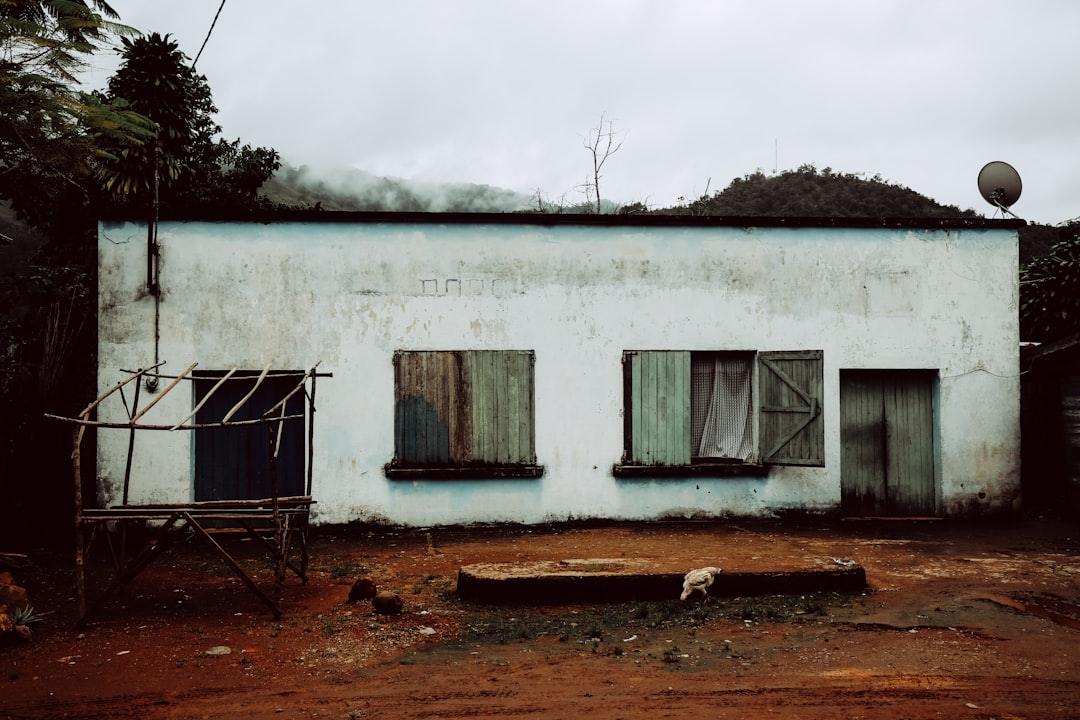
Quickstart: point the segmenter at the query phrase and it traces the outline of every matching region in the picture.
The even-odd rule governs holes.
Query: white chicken
[[[703,595],[708,596],[707,590],[713,583],[717,574],[722,572],[721,568],[711,566],[693,570],[687,573],[684,578],[683,590],[679,600],[684,601],[692,594],[696,591],[701,591]]]

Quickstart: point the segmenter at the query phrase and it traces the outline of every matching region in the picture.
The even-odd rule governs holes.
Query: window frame
[[[544,468],[536,463],[535,444],[535,350],[397,350],[394,354],[394,456],[383,468],[388,479],[534,479],[542,476]],[[418,431],[421,439],[418,445],[412,443]]]
[[[628,350],[623,352],[623,455],[619,463],[612,466],[615,477],[764,476],[773,464],[824,467],[823,378],[823,351],[695,350]],[[751,429],[754,453],[752,461],[694,456],[690,446],[691,378],[685,378],[685,416],[680,415],[674,422],[686,422],[686,447],[673,451],[685,460],[665,462],[663,456],[656,462],[648,462],[649,447],[634,447],[635,439],[642,434],[635,427],[634,408],[642,403],[634,401],[635,356],[666,357],[669,361],[683,355],[687,374],[692,364],[692,355],[696,354],[752,356]],[[670,386],[680,398],[679,370],[668,371]],[[785,370],[800,362],[809,364],[794,378]],[[782,453],[796,441],[798,453]],[[669,437],[679,438],[681,432],[677,428]],[[666,404],[658,400],[658,408]]]

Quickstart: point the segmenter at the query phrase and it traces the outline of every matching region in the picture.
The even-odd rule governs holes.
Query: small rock
[[[397,594],[387,591],[380,591],[372,599],[372,603],[374,608],[378,613],[386,615],[395,615],[401,612],[403,605],[403,601]]]
[[[419,628],[418,632],[422,635],[426,635],[427,636],[436,634],[437,631],[433,628],[426,626],[422,626],[424,627]]]
[[[221,656],[231,654],[231,648],[227,646],[214,646],[206,651],[204,655],[211,656]]]
[[[349,591],[348,600],[352,602],[374,598],[377,594],[377,587],[375,583],[368,578],[361,577],[356,580]]]

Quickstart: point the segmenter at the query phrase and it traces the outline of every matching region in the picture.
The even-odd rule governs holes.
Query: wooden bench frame
[[[140,421],[153,406],[184,380],[194,380],[195,362],[177,377],[157,374],[162,362],[150,368],[126,372],[129,376],[106,391],[76,417],[47,416],[74,425],[72,455],[75,485],[76,581],[79,627],[85,624],[114,595],[175,543],[177,532],[185,529],[207,542],[250,591],[266,605],[276,620],[282,616],[279,601],[286,574],[290,570],[306,584],[308,559],[307,543],[311,505],[313,432],[315,382],[317,369],[284,375],[297,377],[297,384],[259,419],[239,421],[230,419],[252,396],[271,370],[268,365],[258,376],[254,387],[218,423],[191,422],[210,396],[228,380],[251,380],[253,375],[238,374],[235,368],[223,376],[188,415],[173,425],[148,424]],[[245,425],[262,425],[267,428],[270,465],[271,497],[259,499],[243,499],[164,504],[129,504],[129,492],[135,435],[140,431],[179,431],[235,427]],[[86,429],[128,429],[129,438],[121,503],[104,508],[85,507],[82,489],[82,447]],[[276,583],[274,597],[265,592],[215,538],[209,522],[231,520],[273,554]],[[305,495],[278,496],[277,463],[284,423],[302,421],[308,417],[308,442]],[[87,593],[86,556],[98,534],[106,535],[115,572],[113,581],[91,601]],[[127,422],[102,422],[94,419],[98,407],[114,394],[123,401]],[[127,552],[128,528],[135,521],[152,527],[149,541],[130,559]],[[152,401],[140,409],[138,400],[142,383],[155,384],[162,379],[171,381]],[[286,402],[301,391],[307,399],[307,414],[285,415]],[[134,397],[130,406],[124,394],[124,388],[134,386]],[[109,531],[110,524],[118,531],[119,549],[115,545]],[[294,549],[300,553],[297,560],[290,559]]]

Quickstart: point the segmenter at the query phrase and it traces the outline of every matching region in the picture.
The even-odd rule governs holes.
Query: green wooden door
[[[934,467],[933,393],[934,374],[926,371],[884,371],[842,370],[840,377],[841,480],[842,512],[848,516],[930,516],[936,513],[936,485]]]

